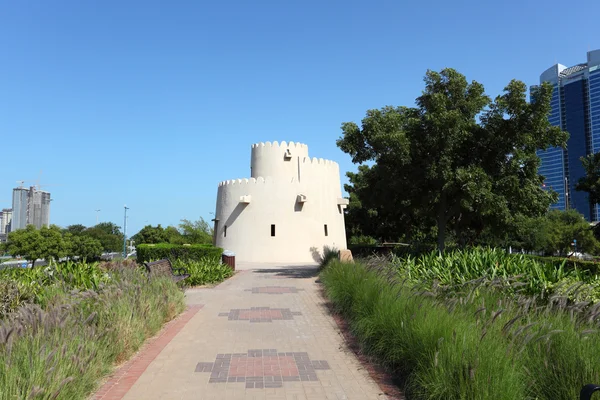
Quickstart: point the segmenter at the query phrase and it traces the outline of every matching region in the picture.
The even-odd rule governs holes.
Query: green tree
[[[49,227],[42,227],[39,231],[41,238],[40,247],[41,257],[45,259],[48,263],[57,262],[60,258],[65,256],[67,252],[67,245],[63,238],[61,230],[58,226],[52,225]]]
[[[580,178],[576,186],[576,190],[587,192],[589,195],[589,199],[592,204],[600,203],[600,153],[594,153],[581,158],[581,161],[585,170],[586,175]]]
[[[380,110],[369,110],[360,128],[354,123],[342,123],[343,136],[337,141],[338,146],[352,157],[354,163],[362,164],[357,174],[348,174],[353,187],[348,191],[359,199],[361,207],[354,211],[349,209],[350,220],[366,221],[368,215],[376,216],[378,223],[358,222],[362,234],[379,237],[429,237],[435,233],[438,250],[444,251],[448,233],[462,245],[477,241],[488,226],[499,232],[512,226],[515,215],[535,216],[542,215],[556,198],[556,194],[542,189],[542,179],[537,172],[539,161],[535,150],[566,145],[567,134],[548,123],[552,86],[544,84],[532,91],[531,103],[527,103],[527,87],[520,81],[511,81],[502,95],[492,101],[485,95],[483,86],[475,81],[468,83],[464,76],[452,69],[445,69],[439,72],[428,71],[425,77],[425,91],[416,101],[417,107],[385,107]]]
[[[20,256],[29,262],[34,266],[37,259],[43,257],[42,243],[43,239],[39,229],[38,231],[34,225],[29,225],[24,229],[20,229],[9,233],[7,238],[6,249],[13,256]]]
[[[182,219],[179,225],[179,230],[183,237],[184,243],[195,244],[211,244],[212,242],[213,231],[209,224],[201,216],[200,219],[196,221],[191,221],[186,219]]]
[[[101,241],[85,235],[74,235],[70,233],[65,233],[64,238],[67,250],[66,255],[71,258],[77,257],[84,260],[93,260],[97,259],[101,256],[103,248]]]
[[[560,211],[558,210],[550,210],[547,217],[549,235],[546,248],[546,252],[551,254],[557,251],[562,255],[568,255],[574,251],[573,241],[577,240],[577,251],[582,252],[595,253],[598,247],[598,243],[594,236],[592,226],[585,220],[584,216],[575,210]]]
[[[114,252],[122,250],[123,242],[123,234],[120,229],[116,224],[109,222],[102,222],[93,227],[87,228],[84,232],[85,235],[100,241],[103,250],[109,252]]]
[[[182,235],[177,228],[172,226],[168,226],[165,230],[165,234],[167,238],[167,242],[173,244],[184,244],[184,239]]]
[[[75,224],[67,227],[64,231],[66,233],[70,233],[74,235],[79,235],[84,233],[87,228],[84,225],[80,224]]]
[[[166,243],[169,241],[169,237],[167,233],[163,227],[160,224],[155,227],[148,225],[144,227],[135,235],[131,239],[137,244],[147,244]]]
[[[539,217],[528,217],[521,215],[515,217],[513,229],[509,234],[507,244],[517,249],[522,249],[527,251],[544,252],[551,246],[550,242],[551,234],[551,225],[546,215]]]

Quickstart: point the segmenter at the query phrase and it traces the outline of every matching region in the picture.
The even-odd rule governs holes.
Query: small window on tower
[[[325,236],[328,236],[328,227],[326,223],[324,226],[324,230]]]
[[[275,235],[275,226],[273,223],[271,226],[271,236],[274,237]]]
[[[227,237],[227,225],[225,225],[224,228],[224,237]]]

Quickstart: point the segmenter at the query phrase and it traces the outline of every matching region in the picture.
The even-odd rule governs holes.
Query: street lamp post
[[[124,232],[123,251],[123,258],[125,259],[127,256],[126,242],[127,234],[127,210],[129,209],[125,204],[124,209]]]
[[[96,225],[98,225],[99,219],[99,212],[102,210],[98,209],[96,211],[95,209],[96,215]]]

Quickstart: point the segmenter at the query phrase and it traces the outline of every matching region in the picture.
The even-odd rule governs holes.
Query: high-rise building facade
[[[552,147],[548,149],[538,151],[538,155],[541,159],[540,174],[545,177],[544,185],[545,189],[551,189],[558,193],[560,199],[550,207],[558,210],[575,209],[585,216],[588,221],[596,221],[600,220],[598,205],[590,204],[587,193],[574,190],[577,183],[586,173],[579,158],[600,151],[600,50],[587,52],[587,62],[570,67],[559,64],[553,66],[542,73],[540,77],[540,83],[549,82],[554,86],[551,103],[552,108],[549,117],[549,122],[554,126],[558,126],[570,133],[566,149]]]
[[[29,189],[22,187],[13,189],[12,207],[13,211],[12,219],[11,232],[19,229],[23,229],[27,226],[28,222],[28,207]]]
[[[22,229],[31,224],[35,226],[39,229],[43,226],[49,226],[50,208],[50,204],[51,200],[49,192],[43,191],[32,186],[28,189],[23,187],[13,189],[13,214],[12,218],[11,231]]]

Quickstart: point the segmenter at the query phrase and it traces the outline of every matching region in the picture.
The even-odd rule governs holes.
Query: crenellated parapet
[[[272,142],[266,141],[268,142],[261,142],[252,144],[252,149],[259,148],[267,148],[276,150],[277,149],[284,149],[284,150],[289,148],[299,150],[304,150],[308,151],[308,146],[302,143],[290,141],[291,142],[282,141],[280,144],[276,141]]]
[[[220,182],[218,186],[220,187],[222,186],[245,185],[262,184],[270,182],[272,182],[272,178],[268,177],[267,178],[259,177],[257,178],[248,178],[228,180]]]
[[[303,159],[303,163],[306,164],[319,165],[326,166],[339,167],[338,163],[334,161],[321,158],[312,157],[314,158],[310,159],[312,158],[307,158]]]

